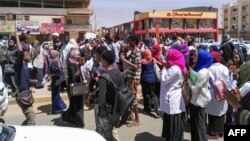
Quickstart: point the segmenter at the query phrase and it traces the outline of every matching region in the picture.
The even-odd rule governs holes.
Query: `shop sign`
[[[31,35],[32,34],[40,34],[40,30],[39,21],[25,21],[17,20],[16,23],[16,29],[17,33],[20,33],[29,31]]]
[[[11,33],[15,31],[15,22],[13,21],[0,21],[0,32],[3,33]]]
[[[183,12],[171,11],[173,12],[169,12],[165,15],[168,17],[202,17],[203,16],[203,12]]]
[[[58,34],[63,34],[64,32],[64,24],[62,23],[42,23],[41,26],[41,32],[44,34],[51,34],[55,32],[60,33]]]

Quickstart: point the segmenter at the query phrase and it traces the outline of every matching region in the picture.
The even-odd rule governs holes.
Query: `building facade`
[[[12,32],[16,31],[18,33],[29,30],[32,37],[34,39],[46,40],[51,33],[56,32],[60,33],[62,35],[68,35],[73,38],[83,37],[83,33],[90,31],[91,27],[90,26],[89,19],[93,12],[91,9],[87,9],[90,3],[90,0],[29,0],[0,0],[0,34],[7,35]]]
[[[189,8],[180,9],[169,11],[159,11],[145,12],[141,13],[139,12],[135,12],[134,19],[133,21],[112,27],[108,28],[108,32],[110,36],[115,36],[119,35],[122,37],[126,37],[129,33],[133,32],[133,34],[137,35],[143,38],[147,36],[148,37],[167,38],[171,38],[172,33],[176,32],[180,34],[180,35],[184,37],[188,35],[191,35],[197,38],[202,39],[213,39],[218,42],[218,9],[210,7],[191,7]]]
[[[224,28],[225,32],[229,33],[233,38],[241,38],[245,39],[250,40],[250,1],[248,0],[239,0],[235,3],[231,3],[225,4],[222,6],[222,27]]]

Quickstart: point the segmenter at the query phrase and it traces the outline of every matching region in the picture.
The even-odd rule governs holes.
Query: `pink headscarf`
[[[183,54],[179,51],[175,49],[168,49],[166,61],[172,66],[175,65],[179,67],[183,75],[187,74],[186,73],[185,60]]]

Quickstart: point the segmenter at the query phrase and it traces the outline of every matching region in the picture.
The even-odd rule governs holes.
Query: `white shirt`
[[[228,107],[227,101],[225,100],[219,101],[215,99],[215,95],[214,92],[213,87],[209,87],[211,88],[210,90],[212,98],[208,105],[207,105],[206,109],[206,113],[215,116],[220,116],[224,115],[227,111]],[[216,80],[223,80],[227,84],[229,80],[229,72],[228,68],[220,63],[214,63],[209,69],[209,75],[212,83],[214,84]]]
[[[33,62],[34,67],[42,69],[44,66],[44,50],[42,46],[40,46],[40,50],[38,55],[36,57]]]
[[[208,91],[209,83],[209,73],[207,68],[202,68],[198,73],[197,80],[195,84],[193,84],[189,78],[188,82],[191,90],[192,96],[190,103],[192,103],[194,105],[199,106],[205,108],[210,101],[211,99],[211,94],[209,90]]]
[[[163,68],[162,71],[161,79],[160,98],[160,110],[168,114],[178,114],[184,112],[185,112],[185,103],[182,94],[182,88],[183,78],[182,73],[179,67],[175,66],[171,66],[169,69]]]

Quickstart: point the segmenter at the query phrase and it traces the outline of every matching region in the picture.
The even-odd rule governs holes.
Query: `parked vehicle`
[[[208,39],[204,40],[201,44],[201,45],[205,45],[209,47],[212,45],[216,45],[219,46],[221,44],[218,42],[216,42],[212,39]]]
[[[234,44],[235,49],[240,53],[242,53],[244,56],[245,61],[248,61],[249,59],[250,54],[250,50],[245,44],[241,43],[237,44]]]
[[[105,141],[105,139],[99,134],[97,132],[85,129],[74,128],[70,127],[47,126],[23,126],[11,125],[0,123],[0,137],[1,141],[72,141]]]
[[[0,116],[3,116],[7,110],[9,101],[8,96],[8,92],[6,87],[4,83],[3,82],[3,76],[1,66],[0,68]]]

